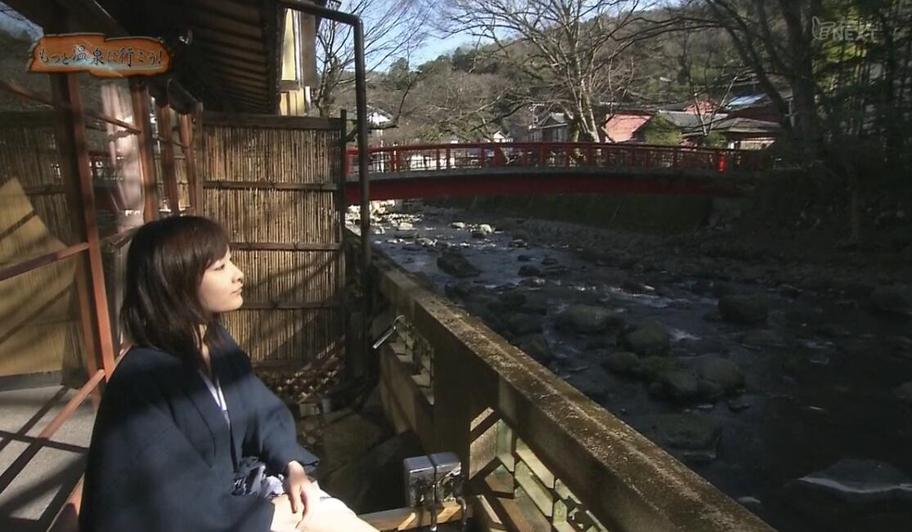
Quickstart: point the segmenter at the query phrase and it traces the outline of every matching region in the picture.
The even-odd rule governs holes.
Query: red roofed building
[[[606,138],[606,142],[615,143],[638,142],[637,132],[653,117],[653,113],[646,111],[621,111],[610,116],[603,126]]]

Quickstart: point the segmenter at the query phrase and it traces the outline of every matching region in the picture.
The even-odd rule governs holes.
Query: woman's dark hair
[[[218,316],[204,311],[199,300],[199,288],[206,269],[228,252],[228,237],[223,228],[212,220],[195,216],[178,216],[151,222],[139,228],[133,237],[127,256],[124,298],[120,314],[125,333],[135,345],[158,348],[188,362],[201,363],[201,345],[211,345],[218,342]],[[201,337],[199,324],[207,324],[205,337]]]

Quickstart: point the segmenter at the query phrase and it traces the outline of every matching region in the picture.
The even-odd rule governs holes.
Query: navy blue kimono
[[[80,517],[81,532],[128,531],[247,531],[264,532],[269,530],[274,508],[269,501],[254,495],[233,495],[235,472],[241,457],[256,456],[267,465],[269,474],[282,473],[289,462],[295,459],[311,471],[318,458],[297,444],[295,426],[288,408],[253,374],[248,357],[225,331],[221,332],[229,346],[211,351],[211,368],[223,391],[230,418],[230,427],[196,367],[158,349],[133,347],[121,360],[106,388],[97,415],[88,458]]]

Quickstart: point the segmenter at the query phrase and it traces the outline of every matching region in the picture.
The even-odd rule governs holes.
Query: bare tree
[[[807,162],[816,161],[820,132],[816,100],[818,89],[814,73],[815,44],[812,33],[812,21],[820,11],[821,0],[692,0],[685,3],[686,17],[702,25],[711,20],[726,31],[744,63],[753,73],[766,94],[783,115],[791,118],[785,125],[794,129],[795,139],[799,143],[802,159]],[[792,106],[788,103],[775,82],[778,76],[784,77],[792,90]],[[706,8],[701,17],[700,8]]]
[[[644,0],[449,0],[440,11],[442,26],[452,32],[461,32],[494,43],[501,60],[511,68],[522,73],[533,91],[538,90],[567,115],[571,128],[571,139],[600,140],[603,134],[601,126],[605,117],[597,117],[596,110],[600,99],[617,87],[618,77],[612,77],[613,68],[622,63],[619,56],[636,40],[633,31],[638,14],[647,7]]]
[[[364,43],[366,67],[370,71],[382,68],[398,58],[408,58],[425,41],[428,9],[427,5],[409,0],[331,0],[328,6],[361,17],[365,27]],[[350,27],[330,20],[321,20],[316,39],[319,83],[314,102],[322,117],[333,113],[338,92],[354,82],[353,70],[355,57],[354,38]]]

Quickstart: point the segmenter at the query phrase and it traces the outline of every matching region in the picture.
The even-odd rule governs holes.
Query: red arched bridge
[[[736,150],[647,145],[583,143],[474,143],[378,147],[368,149],[371,200],[470,196],[588,193],[609,194],[663,194],[725,196],[737,195],[741,186],[750,182],[752,176],[770,167],[767,152],[752,150]],[[356,149],[347,151],[345,162],[346,198],[351,205],[361,202],[358,184],[358,153]]]

